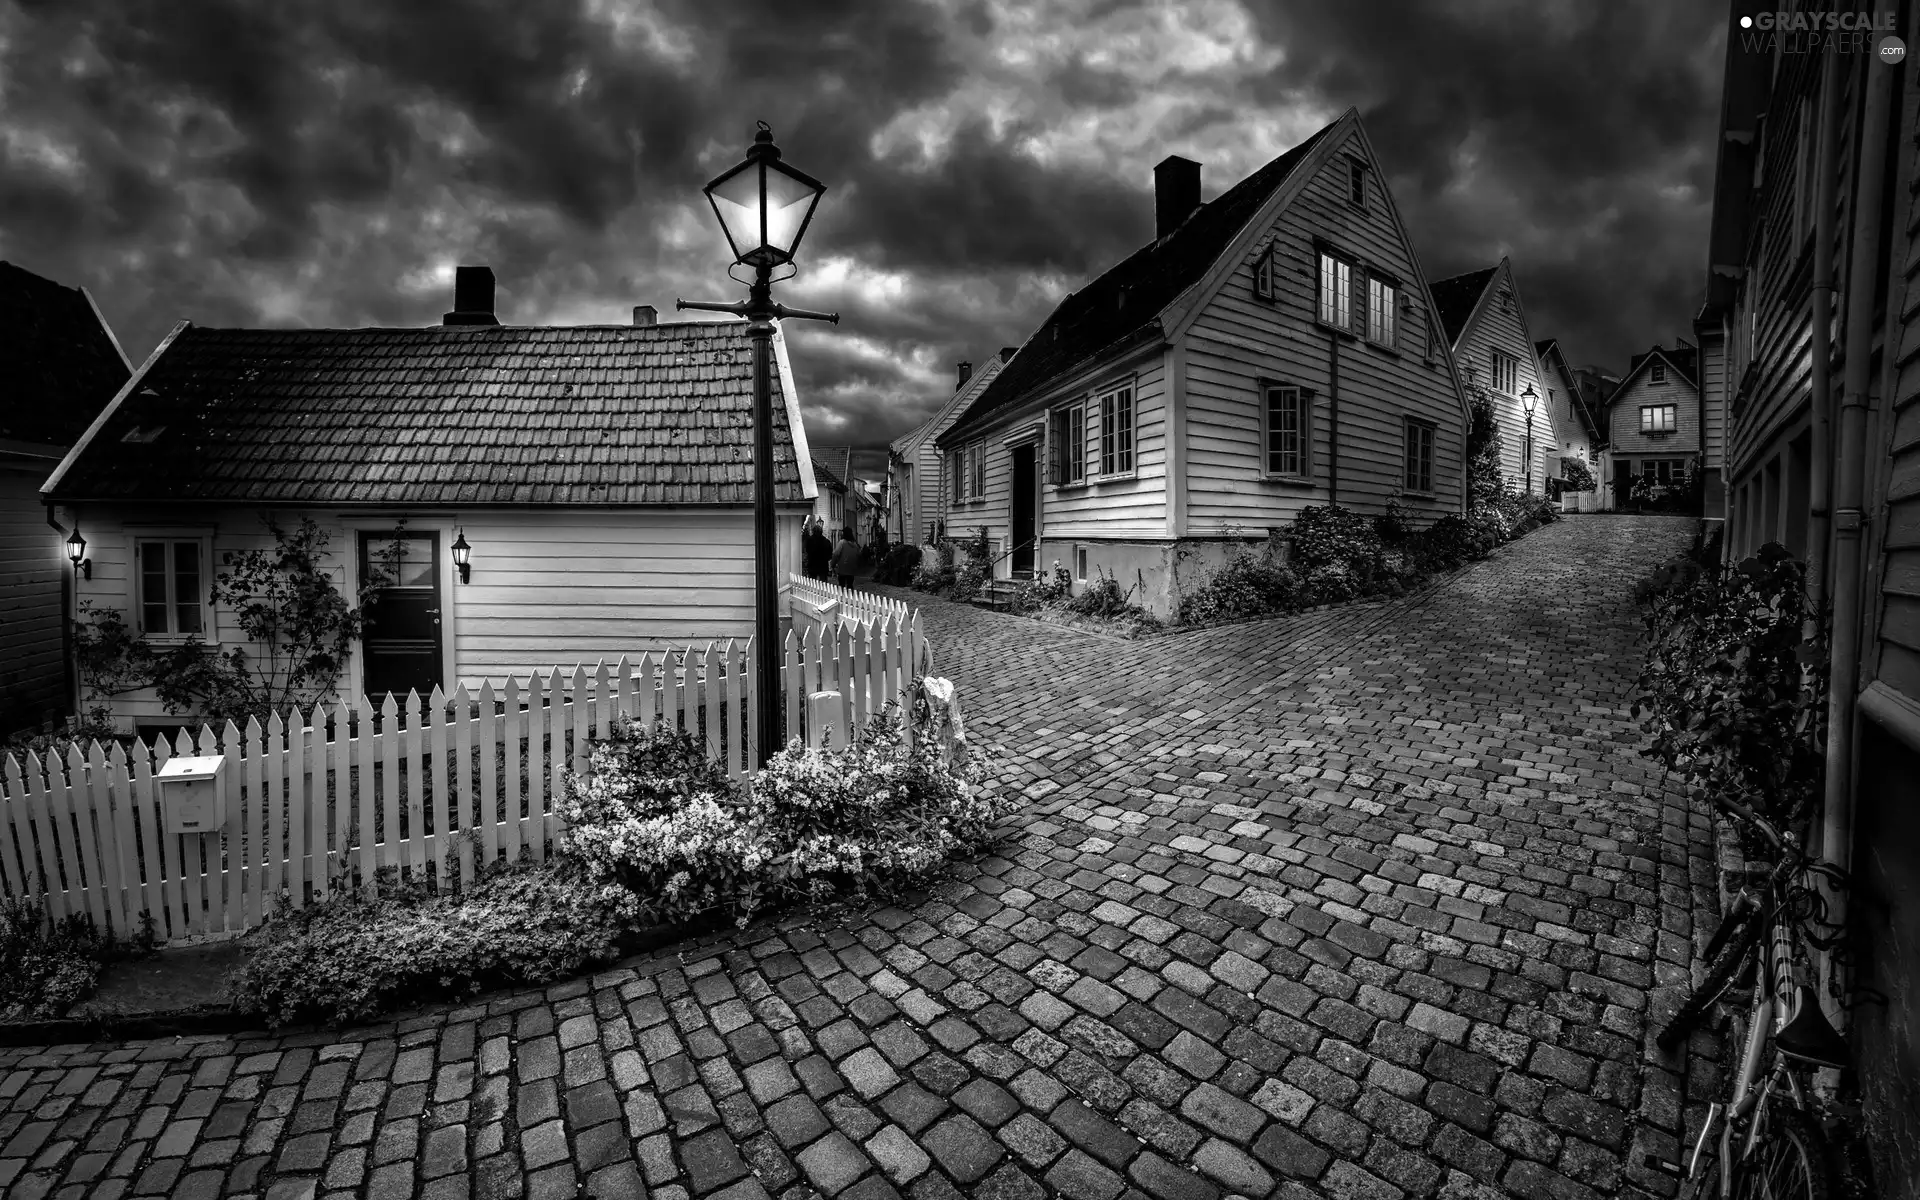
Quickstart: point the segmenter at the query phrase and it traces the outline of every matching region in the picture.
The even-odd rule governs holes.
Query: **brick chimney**
[[[494,313],[495,278],[488,266],[457,266],[456,271],[454,309],[443,316],[443,323],[448,326],[483,325],[498,325],[499,321]]]
[[[646,327],[655,325],[657,321],[657,309],[651,305],[637,305],[632,307],[632,326],[637,327]]]
[[[956,390],[963,389],[970,379],[972,372],[972,364],[968,361],[960,361],[958,365]]]
[[[1200,203],[1200,163],[1182,157],[1170,155],[1154,167],[1156,238],[1163,238],[1174,231]]]

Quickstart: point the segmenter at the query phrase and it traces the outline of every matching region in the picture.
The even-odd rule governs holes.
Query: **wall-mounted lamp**
[[[464,530],[457,530],[456,538],[451,547],[454,562],[458,570],[461,582],[466,585],[470,580],[470,560],[471,548],[464,537]]]
[[[76,525],[66,541],[68,555],[77,572],[85,579],[91,580],[91,561],[85,554],[87,543]]]

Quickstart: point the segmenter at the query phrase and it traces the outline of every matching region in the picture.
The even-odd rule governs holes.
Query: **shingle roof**
[[[125,383],[130,371],[84,293],[36,275],[10,263],[0,261],[0,381],[0,439],[67,446],[76,440]]]
[[[1430,287],[1434,305],[1450,345],[1456,344],[1482,293],[1498,269],[1497,265],[1458,275],[1432,283]]]
[[[1076,292],[1068,295],[959,419],[935,441],[940,444],[982,423],[990,414],[1021,401],[1032,388],[1125,345],[1159,336],[1159,313],[1203,275],[1326,132],[1325,127],[1194,212],[1167,238],[1148,244]]]
[[[752,502],[751,349],[744,322],[549,328],[486,326],[281,331],[183,328],[59,480],[54,499],[207,500],[274,503],[595,504],[744,504]],[[803,498],[779,372],[774,373],[776,500]]]

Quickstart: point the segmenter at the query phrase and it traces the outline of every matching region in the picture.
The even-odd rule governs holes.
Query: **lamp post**
[[[1525,491],[1531,494],[1531,479],[1533,467],[1533,439],[1531,431],[1534,413],[1538,398],[1533,385],[1529,383],[1521,396],[1525,415],[1525,452],[1526,456]]]
[[[771,301],[772,269],[789,265],[826,186],[783,162],[767,123],[761,123],[744,160],[712,180],[704,189],[737,263],[754,269],[746,301],[729,303],[676,301],[676,308],[725,312],[746,318],[753,351],[755,605],[755,667],[758,680],[757,765],[761,765],[780,748],[781,694],[774,513],[771,371],[771,343],[775,320],[794,317],[838,322],[838,315],[791,309]]]

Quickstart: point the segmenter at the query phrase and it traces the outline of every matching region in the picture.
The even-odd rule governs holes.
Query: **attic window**
[[[1273,245],[1269,244],[1256,255],[1253,265],[1253,289],[1256,299],[1271,300],[1274,295],[1273,275],[1274,267]]]
[[[1664,363],[1656,362],[1650,365],[1649,383],[1653,385],[1662,385],[1666,383],[1666,368]]]
[[[1349,202],[1355,207],[1364,211],[1367,207],[1367,188],[1366,184],[1368,169],[1365,163],[1353,159],[1350,163],[1350,177]]]
[[[138,426],[128,430],[121,439],[123,443],[132,444],[150,444],[156,441],[165,431],[165,425],[160,425],[149,428],[145,428]]]

